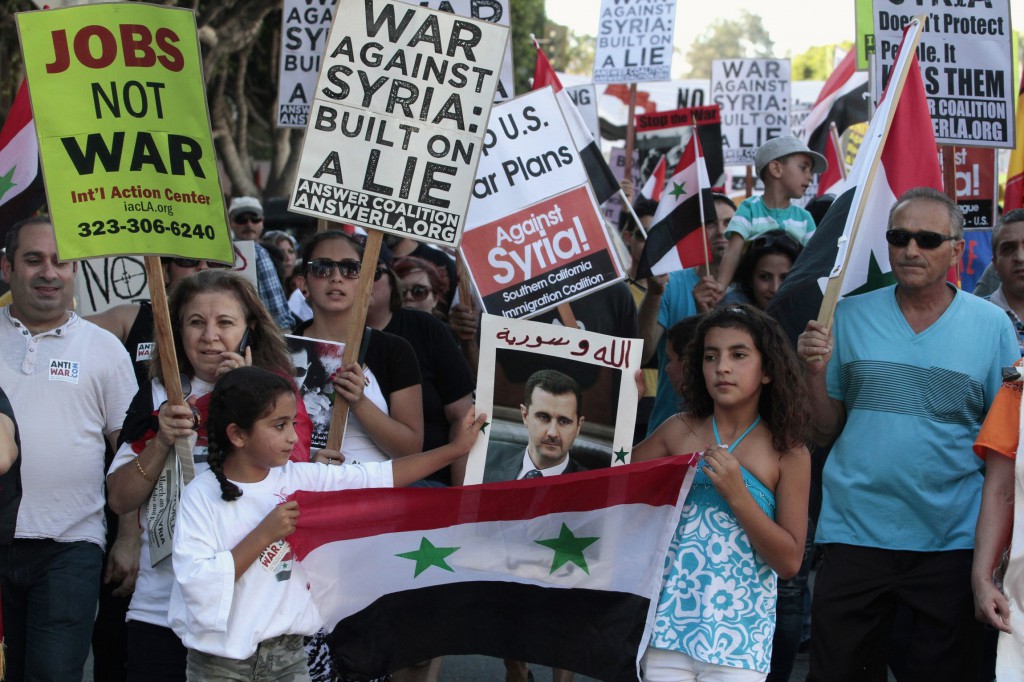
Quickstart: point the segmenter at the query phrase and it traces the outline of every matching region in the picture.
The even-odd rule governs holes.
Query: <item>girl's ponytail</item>
[[[284,378],[266,370],[255,367],[243,367],[228,372],[218,380],[211,395],[207,425],[208,447],[208,464],[220,484],[223,499],[228,502],[236,501],[243,493],[237,485],[228,480],[224,472],[224,462],[234,449],[227,432],[228,425],[233,424],[245,431],[250,430],[256,421],[269,412],[280,394],[293,393],[292,385]]]

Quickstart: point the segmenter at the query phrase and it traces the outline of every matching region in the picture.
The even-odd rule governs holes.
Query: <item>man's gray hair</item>
[[[891,209],[888,217],[887,230],[893,229],[893,222],[895,214],[907,203],[913,200],[930,200],[942,204],[949,214],[950,226],[950,236],[954,236],[959,239],[963,239],[964,223],[964,216],[959,206],[945,194],[931,187],[922,186],[909,189],[901,195]]]

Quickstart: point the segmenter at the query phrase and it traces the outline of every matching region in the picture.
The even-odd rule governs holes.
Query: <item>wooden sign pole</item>
[[[624,177],[631,180],[633,175],[633,158],[635,146],[635,118],[637,87],[636,83],[630,83],[629,96],[627,125],[626,134],[624,168]]]
[[[382,234],[379,230],[368,229],[362,259],[362,264],[352,312],[349,318],[349,328],[344,331],[345,345],[343,353],[343,364],[354,362],[358,359],[365,326],[366,317],[374,283],[374,277],[380,252]],[[327,449],[340,451],[348,415],[348,403],[336,396],[332,411],[332,416],[326,444]]]
[[[170,319],[161,260],[159,256],[144,256],[144,263],[149,287],[154,325],[154,341],[160,350],[159,355],[164,386],[169,404],[174,405],[185,405],[185,398],[180,380],[180,373],[173,340],[172,323]],[[182,437],[175,440],[174,451],[181,463],[183,483],[188,484],[194,477],[195,473],[191,447],[188,438]]]

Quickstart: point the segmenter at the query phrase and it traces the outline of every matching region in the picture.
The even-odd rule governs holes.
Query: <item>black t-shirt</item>
[[[18,511],[22,494],[22,487],[20,475],[21,462],[20,449],[20,435],[12,406],[6,394],[0,388],[0,412],[10,418],[14,424],[14,438],[19,454],[7,472],[0,476],[0,544],[10,544],[14,538]]]
[[[154,339],[154,324],[152,308],[150,301],[140,301],[140,308],[124,343],[133,363],[133,367],[139,388],[150,386],[149,373],[150,357],[155,346]]]
[[[424,450],[429,450],[447,444],[449,440],[449,424],[444,412],[444,407],[471,393],[476,386],[470,369],[448,326],[433,315],[422,311],[401,308],[393,312],[392,319],[383,331],[399,336],[409,342],[414,350],[422,377],[424,424]]]

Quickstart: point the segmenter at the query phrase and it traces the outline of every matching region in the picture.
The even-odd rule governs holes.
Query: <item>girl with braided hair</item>
[[[168,305],[172,326],[173,348],[154,347],[150,373],[153,380],[139,391],[130,407],[121,432],[121,442],[107,477],[109,504],[120,515],[140,508],[142,548],[137,581],[126,618],[126,679],[130,682],[185,682],[186,649],[169,626],[168,609],[174,577],[169,556],[154,562],[154,558],[170,554],[170,541],[175,531],[173,509],[167,499],[179,495],[183,485],[176,457],[170,454],[178,437],[189,437],[193,443],[192,456],[196,474],[208,469],[207,411],[214,383],[233,368],[252,364],[288,378],[295,372],[282,335],[250,283],[238,275],[224,270],[207,269],[177,280],[169,292]],[[294,446],[294,457],[308,461],[312,425],[301,407],[298,442]],[[164,377],[158,357],[163,352],[174,352],[182,376]],[[167,404],[166,382],[181,382],[188,406]]]
[[[196,477],[183,493],[174,541],[173,564],[176,582],[170,605],[170,624],[188,648],[187,679],[250,679],[253,669],[270,666],[268,679],[295,681],[309,680],[303,636],[315,633],[323,624],[306,586],[308,582],[300,564],[292,564],[285,538],[294,531],[300,512],[297,502],[286,500],[296,490],[325,491],[357,488],[403,486],[419,480],[469,452],[486,417],[469,411],[452,443],[433,450],[395,460],[334,467],[289,460],[297,438],[294,427],[297,400],[290,382],[272,373],[252,366],[229,371],[214,387],[210,402],[208,428],[210,469]]]

